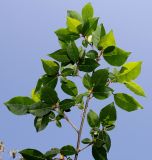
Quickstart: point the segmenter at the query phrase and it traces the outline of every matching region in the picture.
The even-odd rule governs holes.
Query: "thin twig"
[[[90,98],[91,93],[87,98],[84,110],[83,109],[83,113],[81,121],[80,128],[78,133],[77,146],[76,148],[77,152],[75,155],[75,156],[74,160],[77,160],[78,158],[78,153],[80,150],[80,144],[82,132],[83,127],[85,118],[87,111],[88,106]]]
[[[83,148],[78,151],[80,152],[84,150],[93,144],[93,142],[92,142]]]
[[[79,131],[76,126],[72,123],[65,113],[64,114],[64,119],[71,125],[74,130],[78,133]]]

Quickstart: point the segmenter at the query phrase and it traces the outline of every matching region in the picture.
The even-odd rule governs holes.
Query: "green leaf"
[[[130,52],[127,52],[117,47],[111,52],[105,53],[104,52],[103,56],[106,61],[111,65],[115,66],[119,66],[123,65],[126,61],[128,57],[130,54]]]
[[[44,154],[39,151],[34,149],[25,149],[19,152],[23,157],[24,159],[29,160],[45,160],[45,156],[43,155]]]
[[[44,70],[47,74],[51,76],[56,75],[57,75],[59,70],[59,66],[58,63],[50,60],[45,60],[43,59],[41,60],[43,65]]]
[[[97,17],[93,18],[88,19],[88,21],[83,25],[82,30],[83,31],[81,31],[83,36],[89,36],[93,33],[92,32],[96,30],[99,18]]]
[[[39,102],[40,100],[40,94],[37,92],[35,92],[35,89],[32,89],[31,95],[32,99],[36,102]]]
[[[67,17],[67,24],[68,30],[75,33],[79,33],[78,29],[77,28],[80,24],[81,26],[81,22],[79,20],[69,17]]]
[[[67,16],[77,20],[81,22],[82,20],[82,19],[81,15],[77,12],[72,10],[68,10],[67,12]]]
[[[102,147],[98,147],[94,145],[92,147],[92,154],[95,160],[107,160],[107,154],[105,149],[103,148],[105,147],[100,146]]]
[[[87,52],[86,55],[88,58],[94,59],[98,58],[98,52],[94,50],[91,50]]]
[[[46,104],[41,102],[37,102],[39,103],[36,103],[29,108],[29,113],[33,114],[33,115],[38,117],[42,117],[47,114],[52,110],[51,105]]]
[[[65,77],[68,76],[72,76],[74,73],[74,69],[70,68],[66,68],[62,70],[61,75]]]
[[[107,98],[113,93],[113,89],[109,87],[102,86],[98,87],[99,86],[95,87],[94,86],[93,93],[93,97],[97,98],[95,99],[103,100]]]
[[[73,82],[69,80],[65,80],[67,81],[62,81],[61,87],[63,91],[67,94],[72,96],[76,96],[78,93],[77,87],[74,82]]]
[[[60,109],[65,110],[67,110],[71,108],[71,107],[75,105],[75,101],[72,99],[65,99],[59,103]]]
[[[106,151],[109,152],[109,151],[111,147],[111,141],[110,137],[107,132],[102,130],[101,132],[100,130],[99,137],[100,141],[101,140],[103,144],[102,144]]]
[[[50,106],[56,104],[58,102],[58,98],[57,94],[55,90],[49,87],[43,87],[41,90],[41,100],[46,103],[50,105]]]
[[[99,65],[99,63],[94,60],[90,58],[85,58],[84,61],[80,62],[78,66],[80,71],[89,72],[91,72],[95,70]]]
[[[84,76],[82,82],[83,80],[83,83],[84,87],[90,90],[91,88],[92,90],[93,85],[91,79],[91,77],[87,72]]]
[[[46,152],[45,155],[47,159],[51,159],[60,153],[60,149],[56,148],[51,148],[51,150]]]
[[[102,110],[101,108],[100,115],[100,121],[102,124],[102,125],[106,127],[106,126],[113,125],[115,122],[117,117],[116,114],[116,110],[113,102],[103,108]]]
[[[107,82],[109,74],[108,69],[100,69],[96,71],[95,71],[92,76],[92,82],[94,86],[94,87],[101,86],[105,86]]]
[[[35,105],[35,101],[32,99],[28,97],[24,97],[18,96],[19,97],[15,97],[4,103],[7,107],[9,111],[10,111],[14,114],[19,115],[23,115],[28,114],[29,107],[31,107],[34,103]]]
[[[90,110],[87,115],[87,120],[90,127],[94,128],[95,127],[99,127],[100,125],[100,121],[98,115],[92,110]]]
[[[88,144],[92,143],[92,140],[88,139],[90,138],[86,138],[81,141],[83,144]]]
[[[56,120],[56,126],[60,128],[62,127],[62,125],[60,121],[58,120]]]
[[[65,156],[68,156],[76,154],[76,151],[74,147],[70,145],[66,145],[68,146],[65,146],[60,149],[60,153]]]
[[[78,61],[79,57],[79,51],[75,43],[74,42],[70,42],[68,46],[67,51],[69,57],[72,61],[76,63]]]
[[[136,94],[140,96],[145,96],[144,90],[143,90],[141,86],[140,86],[136,83],[132,81],[128,82],[124,82],[125,86],[130,90]]]
[[[49,88],[55,89],[56,85],[57,85],[58,77],[56,76],[52,76],[44,75],[40,78],[39,78],[35,89],[35,93],[39,92],[40,91],[42,87],[51,87]]]
[[[92,38],[93,44],[96,48],[98,48],[98,44],[101,38],[102,37],[106,35],[106,32],[104,27],[102,23],[99,27],[98,25],[96,29],[92,34]]]
[[[129,112],[134,111],[138,109],[143,109],[143,107],[131,96],[127,94],[121,93],[116,93],[118,94],[114,94],[114,98],[115,102],[117,105],[118,106],[123,109]]]
[[[117,81],[123,83],[121,82],[129,81],[133,80],[137,78],[141,71],[141,68],[142,62],[140,61],[136,62],[129,62],[123,65],[121,69],[117,75],[116,76]]]
[[[66,49],[60,49],[50,54],[49,55],[49,56],[58,61],[64,63],[70,63],[70,60],[68,56],[67,51]]]
[[[79,38],[81,36],[79,34],[72,32],[71,33],[68,29],[64,28],[62,28],[55,31],[55,32],[58,37],[59,40],[69,42],[69,41],[73,41]]]
[[[98,47],[104,49],[105,50],[107,48],[113,46],[111,47],[115,47],[116,44],[114,36],[112,29],[109,33],[102,37],[101,38],[99,42]]]
[[[34,124],[35,127],[37,132],[44,130],[47,126],[49,122],[49,117],[48,116],[45,116],[41,117],[35,117]]]
[[[84,22],[88,20],[88,19],[93,17],[94,13],[93,7],[92,7],[91,3],[87,3],[82,9],[82,18]]]

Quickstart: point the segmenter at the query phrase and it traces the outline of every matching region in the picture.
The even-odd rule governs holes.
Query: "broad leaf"
[[[111,52],[105,53],[104,52],[103,56],[106,61],[111,65],[115,66],[119,66],[123,65],[126,61],[128,57],[130,54],[130,52],[127,52],[117,47]]]
[[[47,126],[49,122],[49,116],[45,116],[41,117],[35,117],[34,121],[34,125],[36,129],[37,132],[44,130]]]
[[[25,149],[19,152],[23,157],[24,159],[29,160],[45,160],[45,156],[43,155],[44,154],[39,151],[34,149]]]
[[[46,152],[45,154],[46,158],[50,160],[54,157],[60,153],[60,149],[56,148],[51,148],[51,150]]]
[[[91,50],[87,52],[86,55],[88,58],[94,59],[98,58],[98,52],[94,50]]]
[[[144,108],[140,105],[142,104],[140,104],[131,96],[127,94],[122,93],[118,93],[114,95],[114,98],[115,102],[117,105],[118,106],[123,109],[129,112],[139,109],[143,109]]]
[[[88,144],[92,143],[92,140],[88,138],[86,138],[81,141],[83,144]]]
[[[70,63],[70,60],[68,56],[67,51],[66,49],[60,49],[50,54],[49,55],[49,56],[58,61],[64,63]]]
[[[47,74],[51,76],[56,75],[57,75],[59,70],[59,66],[58,63],[50,60],[45,60],[43,59],[41,60],[43,65],[44,70]]]
[[[68,30],[75,33],[79,33],[78,28],[77,30],[78,26],[82,23],[78,20],[70,17],[67,17],[67,24]]]
[[[136,83],[132,81],[128,82],[124,82],[125,86],[130,90],[136,94],[140,96],[145,96],[144,90],[143,90],[141,86],[140,86]]]
[[[94,87],[99,86],[105,86],[107,82],[109,73],[107,69],[100,69],[96,71],[95,71],[92,76],[92,82],[94,86]]]
[[[34,103],[35,105],[35,101],[32,99],[28,97],[24,97],[18,96],[19,97],[15,97],[4,103],[11,112],[17,115],[24,115],[28,113],[29,107],[31,107]]]
[[[89,72],[91,72],[95,70],[99,65],[99,63],[94,60],[90,58],[85,58],[84,61],[80,62],[78,66],[80,71]]]
[[[68,156],[76,154],[76,151],[74,147],[70,145],[66,145],[68,146],[65,146],[60,149],[60,153],[65,156]]]
[[[92,110],[90,110],[87,115],[87,120],[90,127],[94,128],[95,127],[99,127],[100,125],[100,121],[98,115]]]
[[[67,110],[71,108],[71,107],[75,105],[75,101],[72,99],[65,99],[59,103],[60,109],[65,110]]]
[[[77,20],[81,22],[82,20],[82,19],[81,15],[77,12],[72,10],[68,10],[67,12],[67,16]]]
[[[83,80],[83,83],[84,87],[90,90],[90,88],[91,90],[93,86],[92,82],[91,77],[87,72],[84,76],[82,82]]]
[[[120,71],[119,72],[116,76],[118,82],[122,82],[129,81],[133,80],[137,78],[141,71],[141,68],[142,62],[140,61],[136,62],[129,62],[123,65]]]
[[[96,48],[98,48],[98,44],[101,38],[102,37],[106,35],[106,32],[104,27],[102,23],[99,27],[98,25],[96,29],[92,34],[92,38],[93,44]]]
[[[35,102],[39,102],[40,100],[40,93],[34,91],[36,90],[34,88],[31,92],[31,96],[32,98]]]
[[[95,99],[103,100],[107,98],[113,93],[113,89],[109,87],[104,86],[98,87],[99,86],[93,88],[93,97],[97,98]]]
[[[69,80],[65,80],[67,81],[62,81],[61,87],[63,91],[67,94],[72,96],[76,96],[78,93],[77,87],[74,82],[73,82]]]
[[[64,28],[62,28],[55,31],[55,32],[58,37],[58,39],[62,41],[65,41],[70,42],[68,41],[73,41],[79,38],[81,36],[79,34],[72,32],[71,33],[68,29]]]
[[[116,111],[113,101],[112,103],[106,106],[102,109],[101,108],[100,115],[100,121],[102,124],[102,125],[106,127],[107,126],[112,125],[115,123],[117,116],[116,115]]]
[[[69,57],[72,61],[76,63],[78,61],[79,57],[79,51],[75,43],[74,42],[70,42],[68,45],[67,52]]]
[[[82,18],[84,22],[88,20],[88,19],[93,17],[94,13],[93,7],[92,7],[91,3],[87,3],[82,9]]]
[[[66,68],[62,70],[61,75],[64,77],[68,76],[72,76],[74,73],[74,69],[70,68]]]
[[[56,104],[58,102],[58,98],[57,94],[55,90],[49,87],[43,87],[41,90],[41,100],[46,103],[50,105],[50,106]]]
[[[101,146],[102,147],[98,147],[94,145],[92,147],[92,154],[95,160],[107,160],[107,154],[105,148]]]
[[[98,47],[105,50],[106,48],[111,47],[115,47],[116,44],[114,36],[112,29],[109,33],[102,37],[101,38],[99,42]]]

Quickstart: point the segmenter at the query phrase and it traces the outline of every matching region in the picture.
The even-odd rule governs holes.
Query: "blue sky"
[[[19,95],[26,96],[30,94],[32,88],[34,88],[38,78],[44,73],[42,68],[40,58],[47,58],[46,55],[58,49],[58,44],[57,39],[53,31],[61,27],[65,27],[66,11],[70,9],[81,11],[82,6],[89,1],[67,0],[42,0],[0,0],[0,83],[0,135],[0,139],[4,141],[8,150],[12,148],[16,149],[31,148],[36,148],[44,152],[45,151],[52,147],[60,147],[63,145],[69,144],[76,145],[76,135],[70,127],[69,125],[63,122],[64,126],[62,130],[58,128],[53,124],[50,124],[47,129],[39,133],[36,133],[33,123],[33,117],[29,115],[25,116],[15,116],[8,111],[2,103],[13,97]],[[152,57],[151,53],[152,51],[152,17],[151,19],[152,11],[151,7],[152,5],[152,0],[122,0],[118,0],[112,1],[108,0],[92,1],[91,2],[95,10],[95,15],[100,17],[101,22],[103,22],[107,30],[113,29],[118,46],[132,52],[132,53],[128,61],[134,61],[143,60],[143,66],[141,76],[136,80],[145,90],[147,97],[145,98],[134,96],[144,107],[144,110],[140,110],[135,112],[128,113],[118,108],[117,107],[118,117],[116,129],[111,132],[112,146],[111,150],[108,156],[110,160],[135,160],[152,159],[151,151],[152,139],[151,141],[152,129],[152,89],[151,85],[152,79],[151,73],[152,63],[151,61]],[[106,103],[98,101],[91,103],[91,107],[95,110],[98,111],[106,104],[112,101],[107,99]],[[85,159],[92,160],[91,154],[89,149],[80,155],[79,159]],[[76,123],[80,117],[80,112],[75,110],[70,116]],[[85,138],[88,134],[89,128],[86,123],[82,137]],[[124,91],[124,87],[118,87],[118,91]]]

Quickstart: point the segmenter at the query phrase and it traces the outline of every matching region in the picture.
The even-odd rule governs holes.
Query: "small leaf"
[[[79,51],[75,43],[74,42],[70,42],[68,46],[67,51],[69,57],[73,62],[77,62],[79,58]]]
[[[100,146],[102,147],[98,147],[94,145],[92,147],[92,154],[95,160],[107,160],[107,154],[105,149],[103,148],[105,147]]]
[[[99,127],[100,125],[100,123],[98,115],[92,110],[90,110],[87,115],[87,119],[88,123],[90,126],[90,127],[94,128],[95,127]]]
[[[63,91],[67,94],[72,96],[76,96],[78,93],[77,87],[74,82],[70,81],[71,80],[67,80],[63,82],[63,80],[61,86],[61,87]]]
[[[45,60],[43,59],[41,60],[43,65],[44,70],[47,74],[51,76],[56,75],[57,75],[59,70],[59,66],[58,63],[55,62],[50,60]]]
[[[51,148],[51,150],[46,152],[45,154],[46,158],[50,160],[51,159],[60,153],[60,149],[56,148]]]
[[[93,7],[92,7],[91,3],[87,3],[82,9],[82,17],[84,21],[84,22],[88,20],[88,19],[93,17],[94,13]]]
[[[45,156],[43,155],[44,154],[39,151],[34,149],[25,149],[19,152],[23,157],[24,159],[29,160],[45,160]]]
[[[140,96],[145,96],[144,90],[143,90],[141,86],[140,86],[136,83],[132,81],[128,82],[124,82],[125,86],[130,90],[136,94]]]
[[[9,111],[10,111],[14,114],[19,115],[23,115],[28,114],[28,111],[30,107],[34,104],[35,104],[35,101],[32,99],[28,97],[24,97],[18,96],[19,97],[15,97],[4,103],[7,107]]]
[[[128,57],[130,54],[130,52],[127,52],[121,49],[116,47],[112,52],[104,53],[103,56],[106,61],[111,65],[115,66],[119,66],[123,65],[126,61]]]
[[[73,41],[79,38],[81,36],[79,34],[72,32],[71,33],[68,29],[64,28],[62,28],[55,31],[55,32],[58,37],[58,39],[62,41],[65,41],[70,42],[68,41]]]
[[[83,144],[88,144],[92,143],[92,140],[88,139],[90,138],[86,138],[81,141]]]
[[[90,58],[85,58],[83,62],[80,62],[78,66],[80,71],[89,72],[91,72],[95,70],[99,65],[96,61]]]
[[[83,80],[83,83],[84,87],[88,89],[92,89],[93,86],[90,75],[87,73],[84,75],[82,82]]]
[[[141,68],[142,62],[140,61],[136,62],[129,62],[123,65],[121,69],[117,75],[116,74],[117,81],[123,83],[121,82],[129,81],[133,80],[137,78],[141,71]]]
[[[36,129],[37,132],[44,130],[47,126],[49,122],[49,117],[47,116],[43,116],[45,117],[36,117],[34,121],[34,125]]]
[[[60,128],[62,127],[62,125],[60,121],[58,120],[56,120],[56,126]]]
[[[107,98],[113,93],[113,89],[112,88],[103,86],[100,87],[96,86],[98,87],[94,87],[93,92],[93,97],[95,97],[97,99],[102,100]]]
[[[101,38],[98,45],[99,48],[105,49],[112,46],[113,47],[115,47],[116,44],[114,36],[112,29],[109,33],[102,37]]]
[[[76,154],[76,151],[74,147],[70,145],[66,145],[68,146],[65,146],[60,149],[60,153],[65,156],[68,156]]]
[[[103,108],[102,110],[101,108],[100,115],[100,121],[102,124],[102,125],[106,127],[106,126],[113,125],[115,123],[116,119],[116,110],[113,102]]]
[[[134,111],[138,109],[143,109],[143,107],[131,96],[127,94],[122,93],[118,93],[114,95],[114,98],[115,102],[117,105],[118,106],[123,109],[129,112]]]
[[[66,49],[60,49],[50,54],[49,55],[49,56],[58,61],[64,63],[70,63],[70,60],[68,56],[67,51]]]
[[[32,99],[36,102],[39,102],[40,100],[40,95],[37,91],[36,93],[34,88],[31,93],[31,95]]]
[[[64,111],[69,109],[73,106],[75,105],[75,101],[72,99],[65,99],[59,103],[60,109],[64,110]]]
[[[107,82],[109,73],[107,69],[100,69],[96,71],[95,71],[92,76],[92,82],[95,87],[98,86],[105,86]]]
[[[49,87],[43,87],[41,90],[41,100],[46,103],[50,105],[50,106],[56,104],[58,101],[58,96],[55,90]]]
[[[74,69],[70,68],[66,68],[62,70],[61,75],[64,77],[68,76],[72,76],[74,73]]]
[[[67,24],[68,30],[75,33],[79,33],[78,29],[76,28],[82,23],[78,20],[70,17],[67,17]]]
[[[87,52],[86,55],[88,58],[94,59],[98,58],[98,52],[94,50],[91,50]]]
[[[77,20],[81,22],[82,20],[82,18],[80,14],[75,11],[71,10],[68,10],[67,12],[67,16]]]

